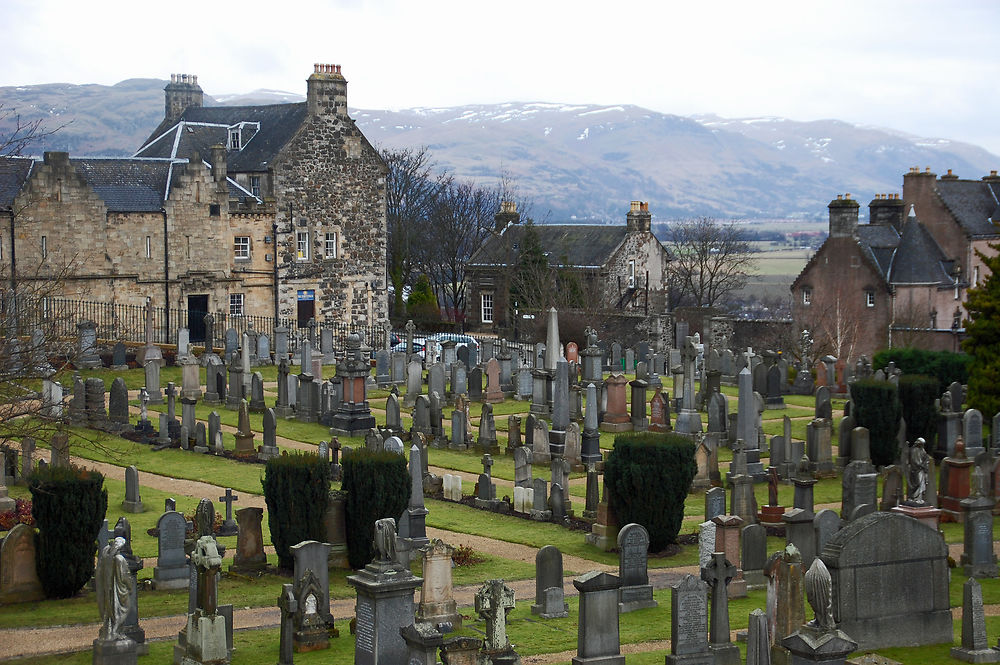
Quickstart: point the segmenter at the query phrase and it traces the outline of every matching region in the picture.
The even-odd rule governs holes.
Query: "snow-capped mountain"
[[[501,104],[383,110],[351,108],[351,115],[373,144],[395,147],[428,145],[437,164],[462,178],[493,185],[502,171],[516,178],[521,194],[533,200],[535,216],[553,221],[590,219],[596,221],[621,220],[632,199],[648,200],[655,218],[660,220],[705,214],[719,217],[824,219],[827,202],[844,191],[865,202],[876,193],[899,192],[903,175],[911,166],[930,167],[941,174],[949,167],[962,177],[977,178],[1000,166],[1000,158],[970,144],[912,136],[898,131],[829,120],[802,122],[781,118],[724,118],[712,115],[682,117],[624,104],[608,106],[541,102],[512,102]],[[111,86],[55,84],[0,88],[0,102],[28,119],[42,116],[51,127],[69,122],[38,150],[68,149],[73,155],[129,155],[162,118],[164,80],[133,79]],[[251,93],[206,97],[205,103],[235,105],[303,101],[301,94],[259,89]]]

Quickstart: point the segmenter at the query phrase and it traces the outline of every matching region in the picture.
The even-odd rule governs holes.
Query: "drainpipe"
[[[277,236],[278,230],[277,217],[272,224],[273,262],[273,296],[274,318],[274,326],[279,327],[279,290],[278,251],[278,241]],[[291,213],[291,203],[290,205],[290,215]]]
[[[170,322],[169,304],[170,300],[169,277],[168,229],[168,221],[166,209],[160,209],[163,216],[164,258],[164,289],[165,307],[166,341],[169,342]]]

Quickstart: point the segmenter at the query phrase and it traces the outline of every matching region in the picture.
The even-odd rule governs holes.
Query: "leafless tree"
[[[415,275],[415,264],[419,253],[416,248],[425,232],[439,192],[450,182],[450,178],[445,172],[435,173],[435,165],[426,147],[416,148],[383,148],[380,152],[389,169],[387,180],[387,225],[388,229],[387,254],[387,272],[394,291],[393,312],[398,316],[402,316],[405,290],[412,285]]]
[[[674,256],[668,267],[672,281],[680,285],[684,296],[691,299],[693,305],[707,307],[717,306],[729,295],[745,286],[749,277],[755,270],[756,262],[749,243],[744,239],[741,230],[734,222],[722,223],[706,216],[670,226],[671,238],[670,250]]]
[[[466,304],[466,287],[465,264],[474,251],[479,248],[488,236],[500,203],[500,194],[498,189],[480,187],[472,183],[451,181],[441,187],[435,200],[428,222],[420,241],[420,268],[429,276],[441,306],[450,312],[456,321],[463,320]]]
[[[0,158],[23,155],[25,150],[40,143],[66,126],[66,123],[53,128],[47,127],[43,122],[43,118],[28,120],[22,117],[17,110],[0,102]]]

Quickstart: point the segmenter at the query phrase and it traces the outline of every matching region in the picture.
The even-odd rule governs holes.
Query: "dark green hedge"
[[[346,537],[350,565],[357,570],[371,562],[374,556],[373,544],[374,524],[378,519],[389,517],[399,520],[410,499],[410,480],[405,457],[395,453],[357,448],[342,458],[343,474],[342,491],[346,492],[345,505]]]
[[[614,445],[605,465],[605,479],[610,505],[620,526],[634,522],[646,527],[650,537],[650,551],[657,552],[676,541],[684,515],[684,501],[697,470],[695,460],[695,444],[688,438],[670,433],[641,432],[621,434],[615,437]]]
[[[325,541],[323,521],[327,506],[329,487],[329,465],[319,463],[318,454],[296,452],[272,458],[267,461],[262,483],[267,509],[270,534],[278,556],[280,568],[291,569],[295,566],[290,548],[300,542],[307,540]]]
[[[32,515],[38,528],[37,572],[46,596],[52,598],[67,598],[75,595],[93,575],[98,533],[105,517],[108,503],[107,491],[103,487],[104,478],[101,473],[76,467],[56,467],[48,466],[37,470],[29,477],[28,488],[32,496]]]
[[[906,435],[908,441],[914,441],[919,437],[925,438],[927,450],[933,450],[937,431],[937,415],[934,401],[940,396],[941,392],[938,379],[932,376],[920,375],[903,375],[900,379],[898,385],[898,394],[901,407],[901,414],[906,423],[907,430]]]
[[[963,384],[968,384],[970,356],[964,353],[956,353],[945,351],[932,351],[910,348],[900,348],[880,351],[875,354],[873,360],[873,369],[884,369],[891,360],[905,374],[920,374],[935,377],[938,382],[938,396],[954,381]]]
[[[871,455],[873,464],[880,466],[893,464],[898,456],[898,443],[897,439],[899,422],[901,412],[896,385],[891,382],[872,379],[854,381],[850,386],[851,404],[856,427],[865,427],[869,430]]]

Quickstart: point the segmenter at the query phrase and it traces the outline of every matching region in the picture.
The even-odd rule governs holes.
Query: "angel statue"
[[[912,502],[921,504],[926,502],[926,494],[930,462],[930,458],[925,449],[925,442],[924,438],[918,438],[911,447],[909,453],[908,485],[909,491],[908,499]]]
[[[95,576],[98,607],[102,621],[98,639],[112,641],[123,639],[122,627],[129,609],[131,578],[127,562],[121,551],[125,544],[125,539],[117,536],[103,548],[98,560]]]

